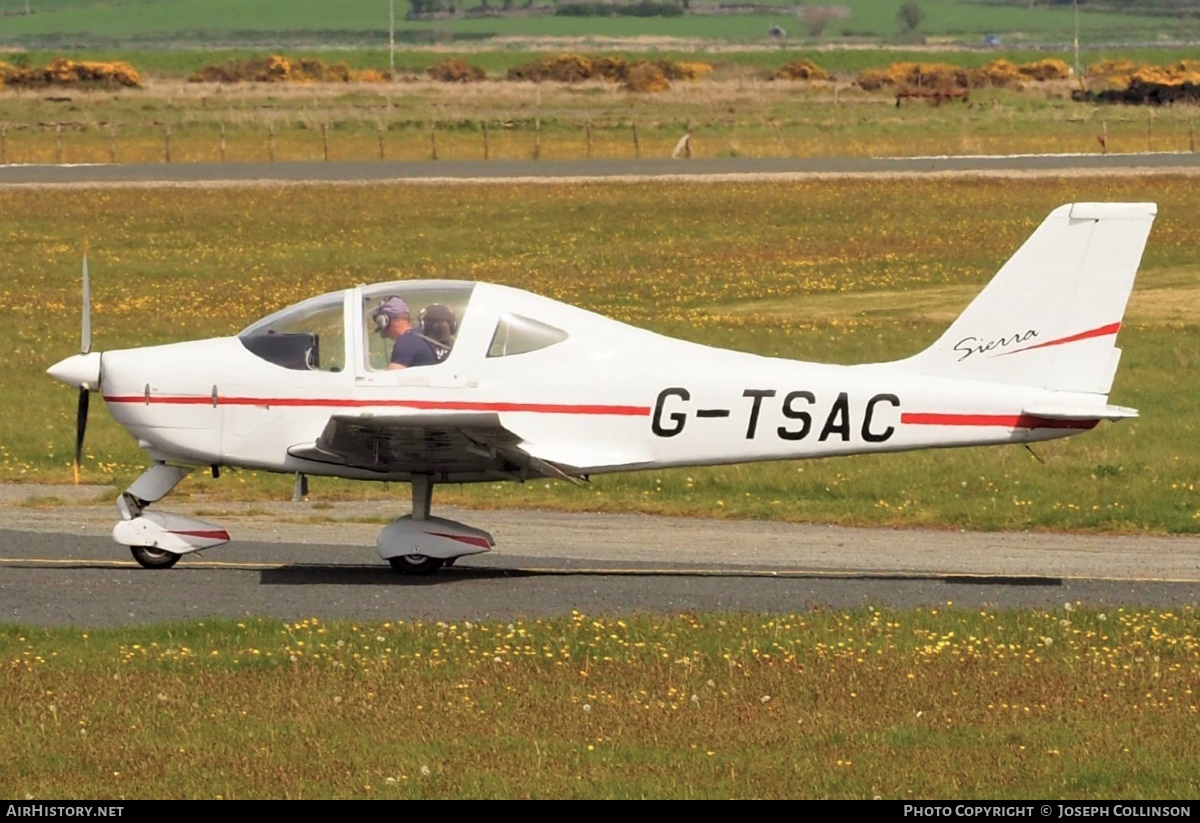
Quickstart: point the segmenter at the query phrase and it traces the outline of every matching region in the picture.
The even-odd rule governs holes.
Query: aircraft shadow
[[[1065,581],[1060,577],[1026,576],[899,573],[842,573],[738,570],[734,569],[653,569],[623,568],[551,569],[491,568],[464,566],[443,569],[431,575],[410,575],[397,573],[385,566],[351,566],[331,564],[304,564],[260,570],[259,585],[389,585],[422,586],[449,584],[465,581],[544,577],[588,576],[597,577],[750,578],[780,580],[822,580],[939,583],[951,585],[1024,587],[1062,587]]]
[[[305,564],[260,570],[259,585],[350,585],[425,586],[445,584],[470,580],[485,580],[534,576],[538,573],[517,569],[499,569],[474,567],[444,569],[430,575],[414,575],[397,573],[387,566],[358,566]]]

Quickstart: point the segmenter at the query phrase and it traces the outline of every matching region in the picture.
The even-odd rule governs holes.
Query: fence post
[[[1153,137],[1152,133],[1153,127],[1153,109],[1147,108],[1147,152],[1153,152]]]
[[[220,158],[220,162],[224,163],[226,158],[226,127],[222,121],[220,124],[220,144],[219,148]]]
[[[687,158],[691,158],[691,132],[687,131],[676,144],[671,155],[672,159]]]
[[[636,123],[636,122],[632,122],[632,133],[636,159],[637,157],[639,160],[641,156],[640,145]]]
[[[7,165],[9,164],[7,149],[7,124],[0,125],[0,164]]]
[[[324,162],[328,162],[329,158],[328,145],[328,124],[323,121],[321,127],[323,147],[323,158]]]
[[[436,136],[436,123],[431,123],[430,129],[431,151],[431,159],[435,161],[438,159]]]
[[[63,161],[62,157],[63,153],[62,148],[62,126],[61,123],[55,125],[55,162],[60,165]]]
[[[115,130],[115,124],[110,122],[109,131],[109,160],[110,164],[116,164]]]
[[[378,132],[379,159],[381,162],[385,160],[385,144],[384,140],[385,132],[384,127],[380,125]]]
[[[168,164],[172,162],[171,153],[171,129],[169,124],[164,127],[164,162]]]
[[[483,157],[485,161],[490,160],[490,153],[489,138],[488,125],[486,119],[482,123],[483,153]]]
[[[773,118],[770,122],[775,132],[784,157],[790,156],[789,152],[780,130],[778,123]]]
[[[534,153],[534,159],[540,159],[541,154],[540,135],[540,118],[535,117],[535,130]]]
[[[1102,149],[1102,153],[1107,154],[1108,150],[1107,133],[1107,122],[1102,120],[1102,131],[1099,140]]]
[[[268,143],[269,162],[275,162],[275,148],[273,124],[269,124]]]
[[[592,145],[592,138],[590,124],[590,119],[585,121],[585,130],[586,152],[587,159],[592,159],[593,152]]]
[[[1195,146],[1194,131],[1193,121],[1189,119],[1189,150],[1194,153],[1196,150]]]

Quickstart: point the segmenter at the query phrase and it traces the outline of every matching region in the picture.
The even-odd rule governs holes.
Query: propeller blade
[[[79,394],[76,427],[76,437],[74,459],[75,484],[78,485],[85,433],[86,429],[90,392],[85,388],[81,388]]]
[[[83,296],[81,353],[85,354],[90,353],[91,343],[90,291],[90,284],[87,257],[87,245],[85,242],[83,261]]]

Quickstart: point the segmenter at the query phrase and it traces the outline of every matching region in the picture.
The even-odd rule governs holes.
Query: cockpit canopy
[[[469,323],[492,323],[485,337],[475,332],[476,347],[482,348],[482,340],[489,341],[486,349],[475,353],[480,358],[508,357],[533,352],[566,340],[568,335],[563,329],[518,312],[495,307],[471,308],[476,282],[431,280],[384,283],[314,297],[284,309],[249,326],[238,337],[252,353],[286,369],[337,372],[345,370],[348,351],[360,350],[363,361],[357,368],[364,371],[387,371],[397,349],[396,334],[405,324],[391,325],[399,317],[411,327],[401,348],[428,346],[434,359],[424,360],[418,365],[435,366],[451,357],[462,329]],[[362,346],[347,347],[348,335],[354,335]]]

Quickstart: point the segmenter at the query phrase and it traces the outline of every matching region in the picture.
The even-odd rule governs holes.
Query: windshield
[[[254,354],[276,365],[295,370],[343,371],[345,363],[344,301],[342,292],[312,298],[287,308],[255,323],[239,334],[240,341]]]

